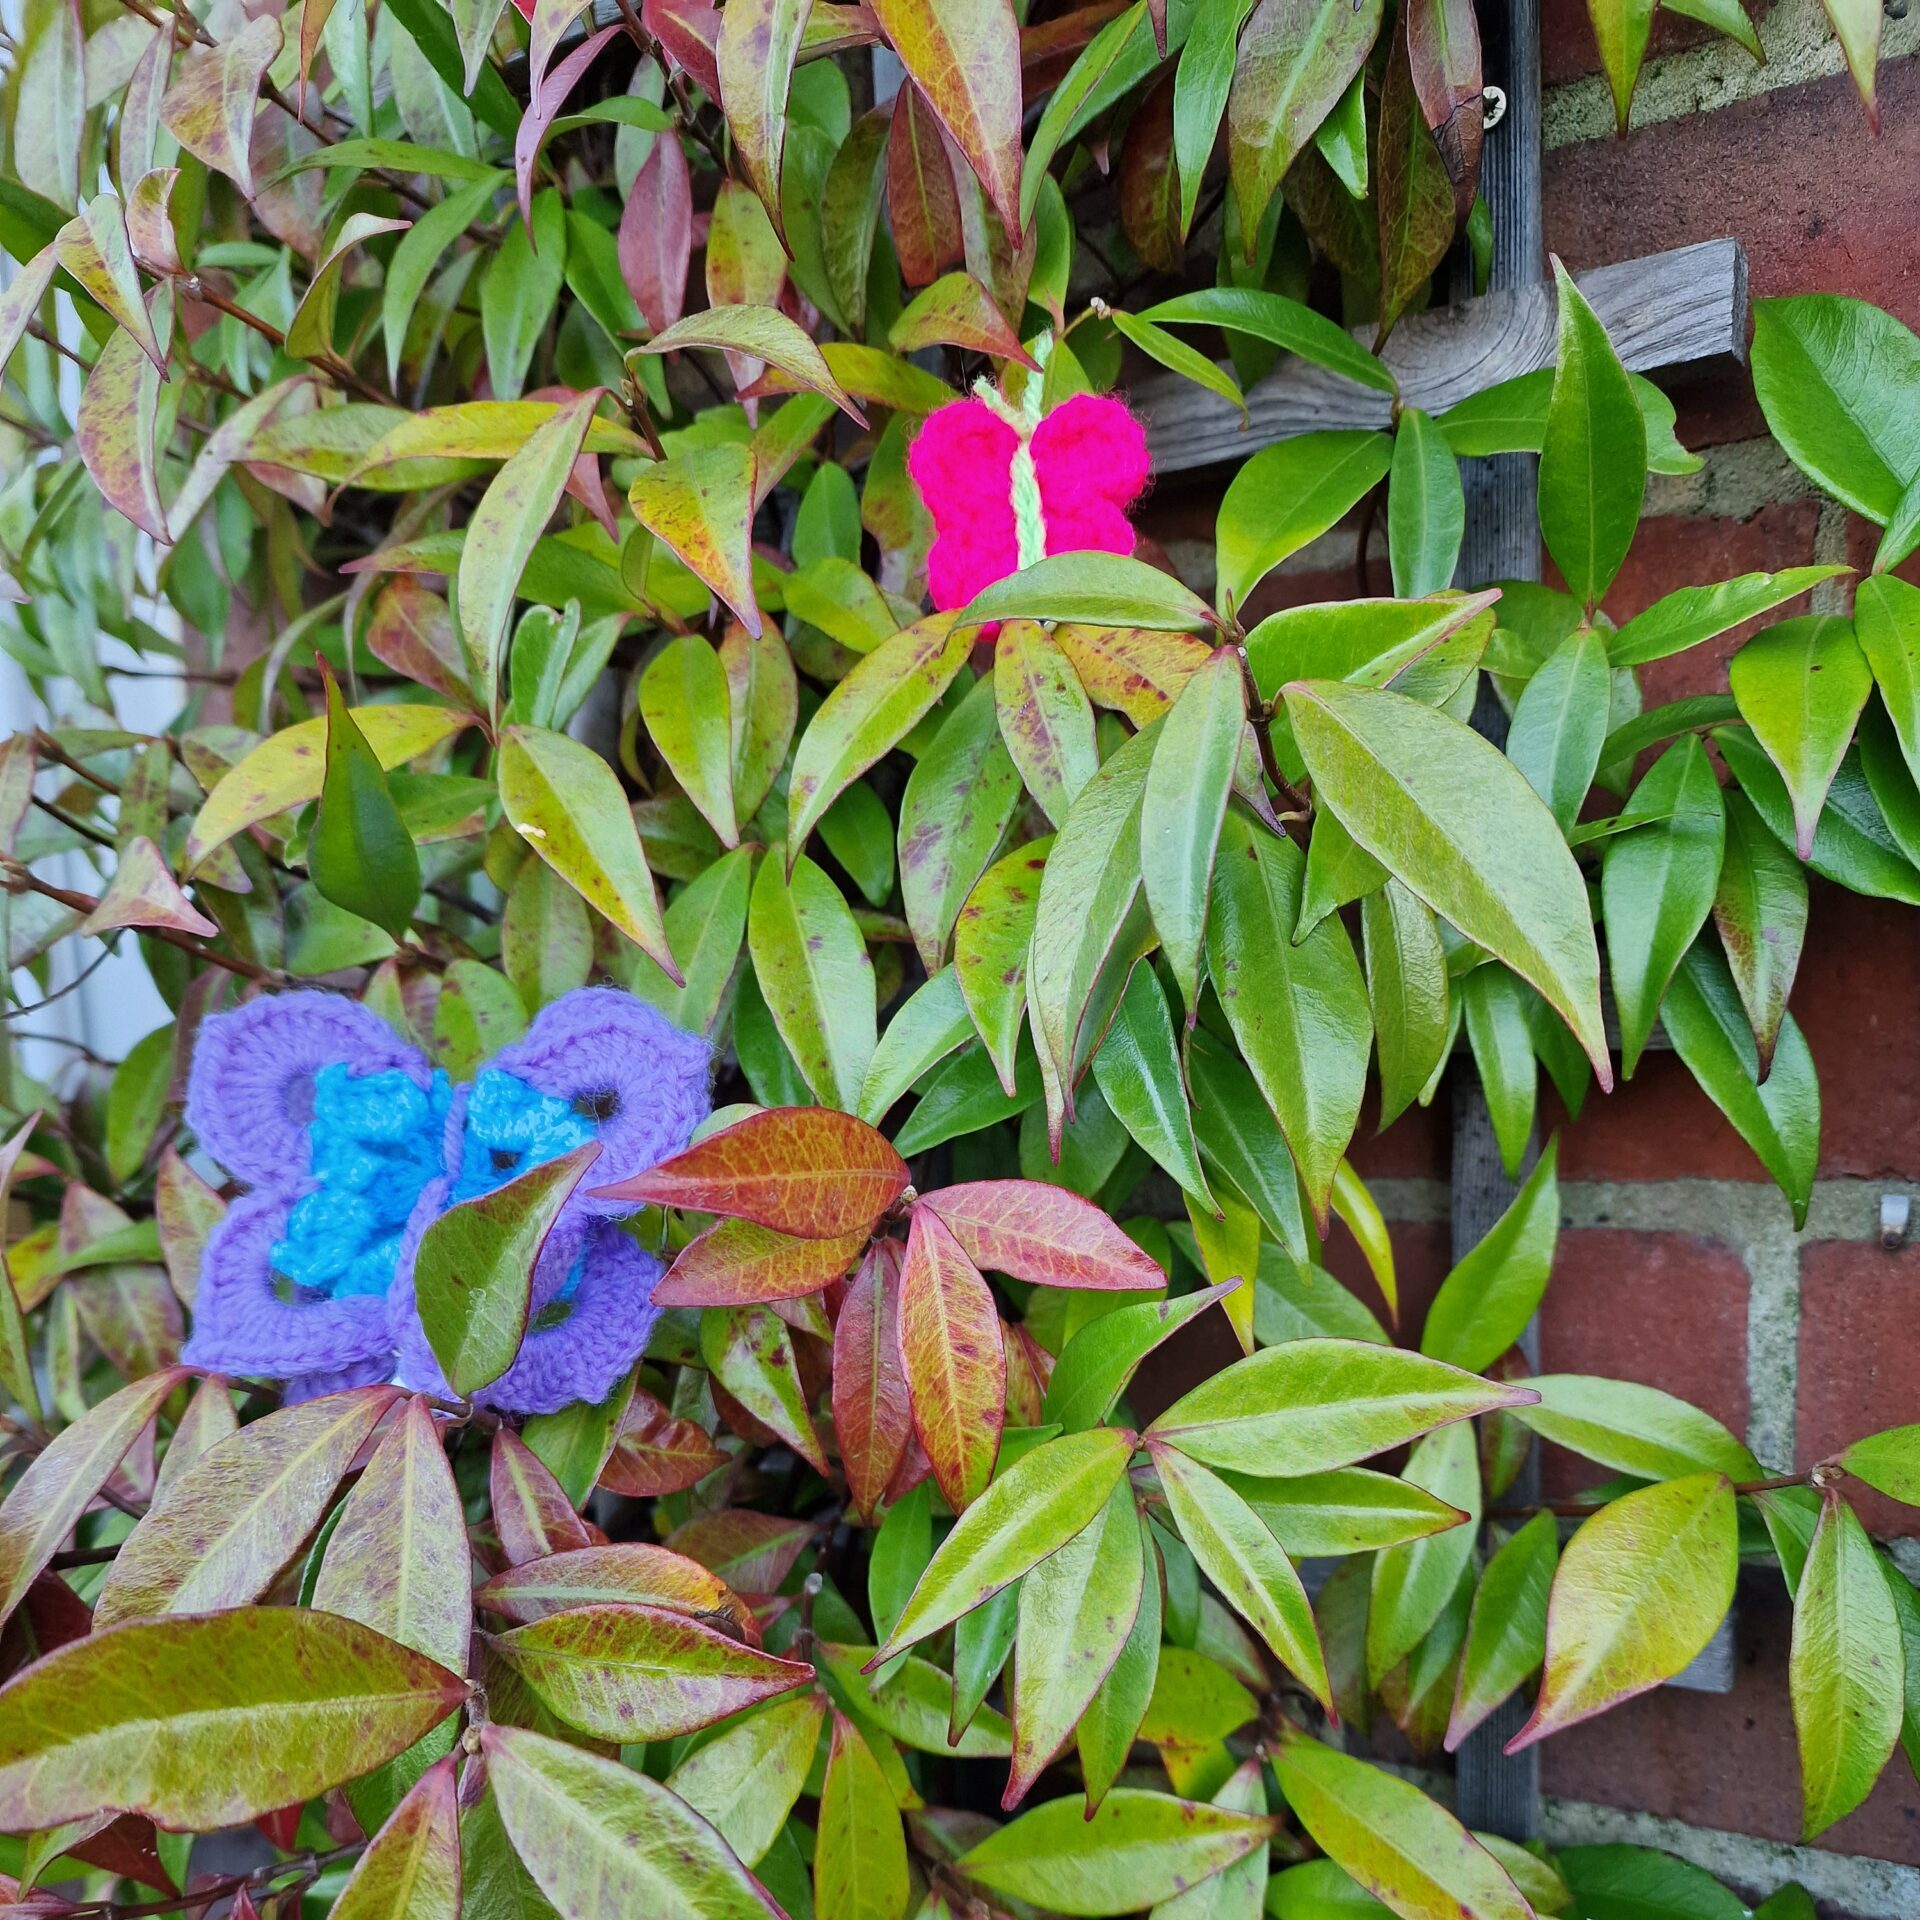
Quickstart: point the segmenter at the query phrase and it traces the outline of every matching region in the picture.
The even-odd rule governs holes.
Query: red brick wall
[[[1564,1233],[1541,1324],[1545,1366],[1640,1379],[1692,1399],[1745,1435],[1770,1466],[1809,1465],[1863,1430],[1920,1418],[1920,1248],[1886,1253],[1876,1241],[1879,1195],[1920,1189],[1920,911],[1862,899],[1815,881],[1811,932],[1792,1003],[1820,1067],[1824,1113],[1820,1182],[1804,1235],[1752,1156],[1671,1055],[1654,1054],[1612,1099],[1595,1095],[1561,1140]],[[1546,240],[1574,271],[1726,234],[1745,243],[1755,296],[1822,290],[1863,295],[1920,327],[1920,16],[1889,20],[1879,91],[1885,126],[1875,142],[1812,0],[1761,0],[1751,8],[1770,46],[1766,71],[1688,22],[1661,18],[1632,135],[1614,139],[1583,0],[1546,0]],[[1800,1795],[1786,1680],[1791,1615],[1775,1571],[1743,1578],[1736,1623],[1737,1685],[1724,1697],[1665,1689],[1548,1742],[1541,1756],[1551,1835],[1670,1844],[1761,1894],[1796,1874],[1819,1896],[1822,1914],[1920,1914],[1920,1793],[1899,1757],[1868,1804],[1806,1851],[1756,1844],[1798,1842]],[[1624,617],[1674,588],[1761,568],[1870,556],[1875,532],[1818,497],[1768,441],[1744,371],[1722,370],[1672,381],[1682,442],[1708,456],[1700,476],[1653,481],[1647,518],[1608,609]],[[1448,1125],[1440,1112],[1414,1115],[1354,1156],[1393,1216],[1406,1328],[1414,1330],[1447,1265]],[[1353,527],[1330,536],[1263,589],[1259,611],[1356,592]],[[1647,703],[1725,689],[1735,635],[1646,672]],[[1171,546],[1210,534],[1218,479],[1156,500],[1155,532]],[[1867,1516],[1920,1573],[1920,1513],[1882,1501]],[[1329,1252],[1342,1276],[1377,1303],[1350,1243]],[[1548,1488],[1590,1482],[1595,1471],[1549,1459]],[[1389,590],[1377,535],[1368,590]],[[1564,1120],[1546,1094],[1543,1127]]]

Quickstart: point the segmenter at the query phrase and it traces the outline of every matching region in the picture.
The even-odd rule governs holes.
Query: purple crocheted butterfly
[[[526,1032],[459,1087],[362,1004],[320,991],[259,999],[204,1023],[190,1076],[186,1117],[204,1148],[252,1190],[234,1202],[206,1248],[186,1361],[216,1373],[286,1379],[289,1399],[390,1378],[416,1391],[447,1392],[415,1311],[411,1269],[422,1233],[437,1215],[593,1139],[601,1143],[590,1184],[614,1185],[682,1149],[710,1107],[711,1049],[617,988],[582,988],[552,1003]],[[576,1191],[549,1236],[535,1271],[529,1328],[513,1365],[475,1399],[508,1412],[537,1413],[604,1397],[642,1353],[656,1316],[650,1294],[664,1268],[618,1225],[631,1208]]]

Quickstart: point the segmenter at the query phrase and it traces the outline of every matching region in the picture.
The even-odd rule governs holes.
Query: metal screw
[[[1880,1197],[1879,1216],[1879,1241],[1884,1250],[1897,1251],[1907,1242],[1911,1210],[1910,1198],[1906,1194],[1886,1193]]]
[[[1489,84],[1483,87],[1483,132],[1491,132],[1500,124],[1507,110],[1508,102],[1505,90],[1497,85]]]

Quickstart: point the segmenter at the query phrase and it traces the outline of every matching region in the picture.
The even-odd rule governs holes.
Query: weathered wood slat
[[[1747,334],[1747,280],[1744,250],[1736,239],[1717,239],[1631,261],[1592,269],[1575,277],[1630,369],[1648,371],[1712,359],[1744,360]],[[1154,466],[1161,474],[1243,459],[1268,443],[1311,429],[1388,426],[1392,400],[1289,356],[1248,395],[1248,425],[1229,402],[1172,373],[1156,372],[1131,386],[1128,400],[1147,421]],[[1492,384],[1552,363],[1557,316],[1551,285],[1536,282],[1404,320],[1382,356],[1397,375],[1404,402],[1435,414]]]

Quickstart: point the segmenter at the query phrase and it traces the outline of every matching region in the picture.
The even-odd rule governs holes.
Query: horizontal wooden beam
[[[1738,240],[1718,239],[1592,270],[1575,277],[1629,368],[1645,372],[1708,360],[1745,358],[1748,317],[1746,259]],[[1386,427],[1391,419],[1391,399],[1289,355],[1247,395],[1248,421],[1227,401],[1179,376],[1159,370],[1131,386],[1128,398],[1147,423],[1155,470],[1163,474],[1239,460],[1274,441],[1313,429]],[[1551,364],[1556,344],[1556,302],[1551,284],[1540,283],[1407,318],[1389,339],[1383,358],[1396,375],[1404,402],[1436,414],[1490,385]],[[1371,329],[1357,329],[1364,345]]]

